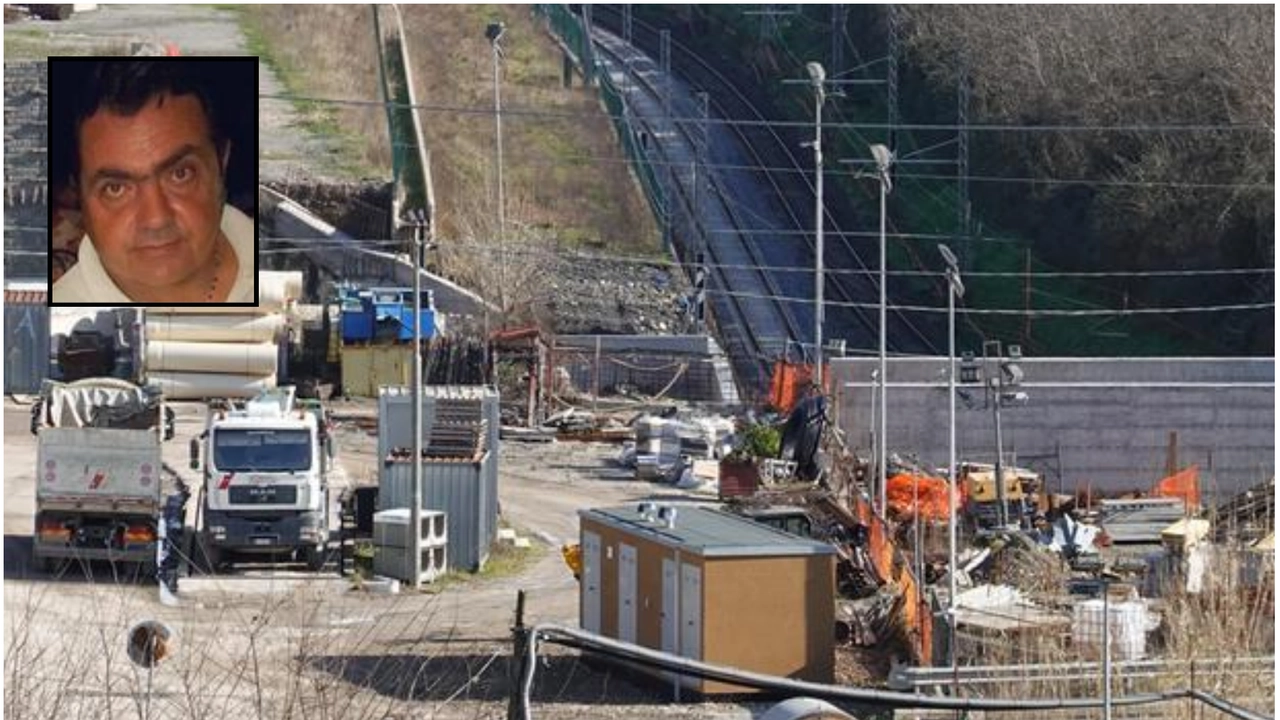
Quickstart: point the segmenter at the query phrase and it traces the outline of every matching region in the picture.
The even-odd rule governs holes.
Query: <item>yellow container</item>
[[[408,386],[412,381],[413,355],[412,345],[373,345],[369,346],[343,346],[341,352],[342,383],[345,393],[352,396],[377,397],[379,387],[387,385],[396,386]]]

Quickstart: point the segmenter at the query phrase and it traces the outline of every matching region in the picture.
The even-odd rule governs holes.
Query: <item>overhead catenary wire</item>
[[[1028,317],[1071,317],[1182,314],[1262,310],[1274,308],[1274,303],[1246,303],[1240,304],[1164,307],[1097,308],[1075,310],[1055,309],[1034,309],[956,308],[957,314],[966,316],[997,315]],[[521,254],[560,259],[572,259],[627,263],[649,266],[678,267],[679,263],[671,260],[644,258],[624,258],[615,256],[559,255],[546,251],[527,252],[508,249],[507,254]],[[811,303],[812,299],[806,296],[790,296],[709,288],[704,291],[712,295],[796,303]],[[886,309],[902,312],[946,313],[947,307],[889,304]],[[829,300],[825,302],[828,306],[861,309],[872,309],[880,307],[878,303]],[[773,268],[755,265],[720,265],[721,269],[764,270],[785,270],[795,272],[811,272],[811,268]],[[496,248],[474,243],[470,248],[485,252],[499,252]],[[903,274],[940,276],[944,273],[929,273],[925,271],[899,271]],[[991,273],[991,277],[1017,276],[1022,278],[1022,273]],[[306,253],[305,247],[284,250],[293,253]],[[840,270],[844,273],[868,273],[873,271],[863,270]],[[1250,270],[1249,272],[1275,272],[1272,270]]]
[[[957,308],[955,313],[967,315],[997,315],[1027,317],[1076,317],[1179,314],[1261,310],[1274,308],[1275,303],[1252,303],[1245,304],[1143,308],[1066,310],[1058,309],[1013,309]],[[725,290],[707,290],[708,294],[718,294],[737,297],[771,300],[777,302],[796,302],[811,303],[811,299],[806,297],[780,296]],[[948,313],[948,308],[944,306],[929,306],[890,304],[886,308],[899,312]],[[829,305],[840,307],[865,308],[879,308],[879,303],[859,303],[830,300]]]
[[[1143,132],[1168,133],[1191,132],[1195,133],[1228,132],[1253,133],[1273,133],[1274,129],[1264,124],[1233,124],[1219,125],[1160,123],[1117,125],[1081,125],[1059,124],[1030,125],[1008,124],[971,124],[962,126],[957,124],[897,123],[891,126],[885,123],[843,122],[823,125],[833,129],[905,130],[951,132],[962,129],[974,132],[1112,132],[1128,133]],[[415,108],[427,112],[448,112],[477,115],[493,115],[493,107],[444,105],[425,103],[403,103],[343,98],[327,98],[291,93],[260,93],[258,98],[268,100],[343,105],[361,107],[379,107],[390,106],[397,109]],[[570,119],[599,116],[599,112],[552,111],[503,106],[502,115]],[[811,121],[769,120],[750,120],[719,118],[706,119],[709,124],[753,126],[811,128]],[[701,117],[672,116],[673,121],[695,123],[704,121]],[[615,120],[622,117],[606,114]]]
[[[967,179],[975,182],[994,183],[1061,185],[1094,185],[1104,187],[1116,187],[1225,190],[1274,190],[1274,183],[1222,183],[1206,182],[1073,178],[954,175],[897,172],[892,175],[894,180],[926,180],[953,181]],[[528,157],[522,161],[526,165],[559,167],[565,164],[596,163],[601,165],[612,164],[633,164],[632,159],[586,154],[564,154],[551,161]],[[769,166],[756,164],[720,163],[703,160],[698,166],[707,170],[764,172],[802,176],[810,175],[812,171],[801,167]],[[680,170],[688,167],[688,162],[646,157],[644,164],[654,167]],[[856,178],[863,177],[858,170],[840,170],[828,167],[824,171],[824,176]]]
[[[1259,275],[1275,275],[1275,267],[1229,268],[1195,270],[1075,271],[971,271],[965,273],[965,278],[1055,278],[1160,277],[1193,277]],[[501,254],[587,262],[600,262],[682,268],[684,263],[670,258],[554,250],[539,248],[510,248],[503,250],[491,244],[477,240],[441,240],[442,245],[476,250],[489,254]],[[750,271],[761,270],[786,273],[812,273],[812,266],[779,266],[706,262],[705,266],[709,268]],[[268,238],[272,241],[307,243],[309,247],[351,247],[351,242],[316,240],[307,238]],[[888,276],[945,278],[945,271],[913,270],[886,270]],[[877,274],[878,270],[851,268],[827,269],[830,274],[864,275]],[[403,241],[387,240],[360,240],[361,244],[386,246],[403,245]],[[261,249],[259,253],[305,253],[308,248]],[[903,233],[902,237],[912,237]]]

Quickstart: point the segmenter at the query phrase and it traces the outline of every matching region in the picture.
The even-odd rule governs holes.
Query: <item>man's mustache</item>
[[[137,235],[135,245],[140,248],[157,247],[173,243],[185,237],[180,228],[175,225],[170,225],[163,228],[140,231]]]

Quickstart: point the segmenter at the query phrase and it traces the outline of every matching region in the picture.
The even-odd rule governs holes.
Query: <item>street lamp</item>
[[[819,388],[823,387],[823,332],[824,310],[824,247],[823,174],[823,159],[821,143],[822,108],[825,100],[825,71],[822,65],[816,62],[809,62],[806,66],[815,95],[815,132],[813,146],[816,179],[815,198],[815,321],[814,339],[815,347],[815,368],[814,377]]]
[[[501,22],[488,23],[484,36],[491,44],[493,64],[493,74],[496,159],[497,203],[500,278],[498,289],[500,307],[505,316],[506,306],[505,298],[506,288],[505,217],[503,166],[503,150],[501,116],[500,72],[503,50],[499,42],[505,33],[505,23]]]
[[[880,396],[878,477],[879,487],[879,506],[881,513],[885,512],[887,487],[887,394],[886,353],[887,341],[886,308],[887,304],[886,285],[886,197],[893,187],[888,172],[894,161],[894,154],[883,144],[872,144],[869,149],[876,163],[877,177],[880,184],[880,256],[879,279],[880,290],[879,309],[879,370]]]
[[[957,590],[957,511],[956,494],[958,490],[956,427],[955,320],[955,300],[963,297],[965,289],[960,276],[957,258],[945,244],[938,244],[938,249],[947,265],[946,274],[948,285],[948,363],[947,368],[949,408],[949,477],[951,484],[948,494],[949,520],[949,574],[948,615],[950,623],[950,645],[949,652],[953,669],[957,663],[955,636],[956,630],[955,609]]]

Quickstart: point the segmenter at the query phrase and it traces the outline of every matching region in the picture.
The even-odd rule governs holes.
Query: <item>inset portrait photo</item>
[[[258,82],[256,57],[48,58],[49,86],[50,305],[254,305],[257,301],[257,234],[256,225]]]

